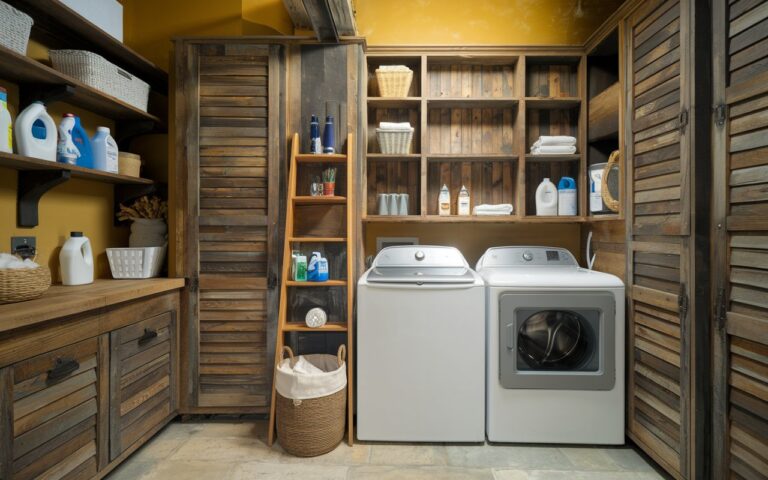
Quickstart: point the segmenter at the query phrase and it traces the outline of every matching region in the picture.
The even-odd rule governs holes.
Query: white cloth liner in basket
[[[279,363],[276,369],[275,384],[276,389],[283,397],[295,400],[304,400],[323,397],[339,392],[347,385],[346,364],[340,351],[340,356],[321,354],[301,355],[297,359],[285,358]],[[346,355],[345,347],[342,355]]]
[[[4,2],[0,1],[0,44],[22,55],[26,55],[27,48],[33,20],[30,16],[18,10]]]
[[[113,278],[118,279],[137,279],[150,278],[158,276],[164,262],[167,244],[160,247],[113,248],[108,248],[107,252],[110,268]]]

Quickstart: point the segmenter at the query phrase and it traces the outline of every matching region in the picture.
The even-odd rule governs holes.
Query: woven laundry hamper
[[[414,130],[412,127],[407,129],[400,129],[396,130],[376,128],[376,132],[381,151],[384,154],[410,154],[411,146]]]
[[[405,70],[390,71],[376,68],[375,72],[381,98],[382,97],[407,97],[413,78],[413,71],[409,69]]]
[[[276,370],[276,424],[278,441],[286,452],[301,457],[310,457],[325,454],[335,449],[344,438],[347,391],[346,362],[346,346],[340,345],[337,356],[322,354],[305,355],[303,360],[294,358],[292,350],[288,346],[283,347],[283,355]],[[318,374],[303,374],[292,369],[301,361],[306,361],[323,371]],[[286,352],[290,358],[283,358]]]

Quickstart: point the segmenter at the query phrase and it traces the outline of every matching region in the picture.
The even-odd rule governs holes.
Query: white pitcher
[[[63,285],[81,285],[93,283],[94,279],[94,264],[92,250],[90,240],[84,236],[82,232],[71,232],[70,237],[64,244],[59,255],[61,276]]]

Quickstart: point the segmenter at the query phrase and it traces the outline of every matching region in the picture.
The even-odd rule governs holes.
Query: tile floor
[[[648,480],[665,478],[631,447],[606,448],[510,445],[424,445],[356,444],[351,448],[344,442],[334,451],[323,456],[307,459],[289,456],[277,444],[272,448],[265,446],[266,421],[172,423],[110,475],[107,480],[169,480],[184,479],[243,480],[247,479],[326,480],[390,479],[405,480],[437,479],[454,480],[463,479],[476,480]]]

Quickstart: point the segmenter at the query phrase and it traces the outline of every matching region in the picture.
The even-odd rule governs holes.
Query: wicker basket
[[[379,89],[379,93],[381,97],[407,97],[409,89],[413,79],[413,70],[403,71],[383,71],[377,68],[375,72]]]
[[[388,130],[377,128],[376,130],[377,136],[381,151],[384,154],[409,154],[414,131],[413,127],[407,130]]]
[[[108,248],[107,252],[110,268],[113,278],[118,279],[137,279],[150,278],[158,276],[162,267],[165,258],[166,246],[159,247],[119,248]]]
[[[12,7],[6,3],[0,1],[0,45],[4,46],[22,55],[26,55],[26,52],[31,30],[33,23],[33,19],[28,15]]]
[[[285,451],[293,455],[301,457],[311,457],[325,454],[335,449],[343,439],[345,431],[345,418],[347,403],[347,385],[341,390],[328,396],[298,401],[288,398],[276,391],[276,424],[278,441]],[[344,364],[346,349],[343,344],[339,349],[337,357],[339,367]],[[289,347],[283,347],[283,353],[287,352],[293,363],[293,353]]]
[[[51,284],[51,273],[48,267],[44,266],[40,266],[32,269],[27,268],[19,269],[0,269],[0,304],[19,302],[34,299],[40,297],[47,291]]]
[[[147,111],[149,91],[149,85],[145,82],[116,66],[97,54],[82,50],[50,50],[50,56],[54,68],[81,81],[86,84],[135,107],[143,111]]]
[[[125,152],[119,152],[118,159],[119,174],[138,178],[140,177],[141,157],[136,154]]]

